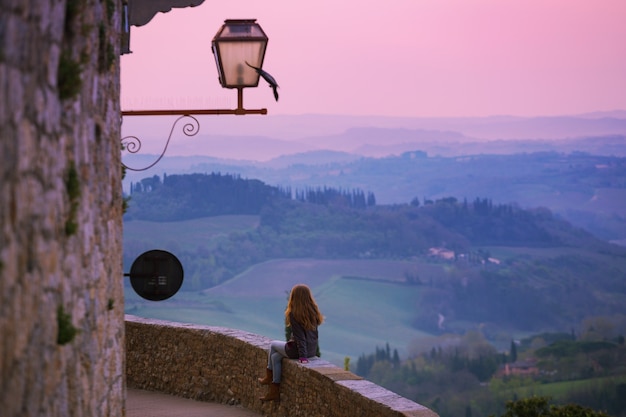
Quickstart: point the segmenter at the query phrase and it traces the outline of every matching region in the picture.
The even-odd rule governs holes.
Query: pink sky
[[[123,110],[163,108],[236,108],[236,92],[219,87],[214,60],[210,52],[210,42],[225,19],[256,18],[270,38],[264,66],[279,82],[280,101],[275,102],[270,89],[262,79],[258,88],[244,90],[245,108],[266,107],[270,114],[325,114],[433,117],[507,115],[526,116],[575,114],[587,112],[626,109],[626,0],[319,0],[312,2],[277,0],[207,0],[200,6],[158,14],[147,26],[131,28],[131,55],[122,56],[122,106]]]

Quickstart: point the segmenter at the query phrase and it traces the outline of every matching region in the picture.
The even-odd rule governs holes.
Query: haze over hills
[[[268,184],[299,188],[329,186],[349,189],[357,187],[374,193],[382,204],[406,203],[415,197],[436,199],[451,196],[462,198],[488,197],[503,203],[517,202],[524,207],[544,206],[602,237],[617,241],[626,240],[626,186],[619,181],[621,172],[604,169],[611,164],[621,166],[626,155],[626,110],[572,116],[527,118],[504,116],[480,118],[414,119],[406,118],[309,115],[295,116],[199,117],[201,131],[196,136],[186,137],[181,129],[189,117],[179,122],[163,159],[153,168],[146,171],[127,171],[124,187],[127,193],[131,183],[152,175],[222,172],[260,179]],[[124,119],[124,134],[140,136],[143,147],[138,154],[124,153],[123,161],[130,167],[143,168],[156,161],[165,144],[175,118],[133,117]],[[555,153],[550,161],[534,158],[533,153]],[[596,158],[556,157],[575,153],[586,153]],[[514,159],[504,157],[518,154]]]
[[[181,129],[187,118],[180,122],[168,147],[168,156],[180,156],[203,155],[227,159],[266,161],[279,156],[316,150],[333,150],[378,157],[408,150],[418,150],[417,145],[423,144],[438,155],[436,144],[448,144],[443,148],[453,148],[460,143],[483,143],[496,140],[547,140],[613,136],[620,137],[626,136],[626,110],[573,116],[524,118],[507,116],[499,116],[480,118],[405,118],[326,115],[221,117],[213,116],[198,117],[201,131],[195,136],[186,138]],[[124,136],[132,135],[141,138],[143,147],[142,153],[159,154],[164,147],[175,117],[125,117],[122,128]]]

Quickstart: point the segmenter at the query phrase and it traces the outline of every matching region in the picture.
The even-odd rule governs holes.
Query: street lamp
[[[225,21],[213,39],[212,44],[212,50],[216,61],[220,84],[225,88],[236,88],[238,92],[238,114],[245,114],[243,107],[243,87],[257,87],[259,82],[259,73],[254,68],[262,68],[268,38],[254,18],[239,20],[230,19]]]
[[[266,49],[268,38],[255,19],[227,19],[212,40],[212,49],[217,65],[219,80],[221,87],[238,90],[238,104],[236,109],[196,109],[188,110],[184,109],[160,110],[127,110],[121,112],[122,116],[155,116],[176,115],[180,116],[174,123],[163,152],[154,163],[144,168],[136,169],[124,165],[128,170],[142,171],[151,168],[163,157],[178,121],[184,118],[189,118],[193,121],[183,126],[183,132],[188,136],[195,136],[199,130],[199,123],[194,115],[219,115],[232,114],[236,115],[259,114],[263,115],[267,114],[267,109],[244,109],[243,104],[243,88],[258,86],[260,76],[267,80],[274,89],[274,93],[277,100],[275,80],[261,69]],[[131,153],[137,153],[141,147],[141,141],[135,136],[127,136],[122,139],[122,143],[127,151]]]

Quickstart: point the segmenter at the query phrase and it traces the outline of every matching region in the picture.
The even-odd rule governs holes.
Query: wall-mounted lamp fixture
[[[163,152],[155,162],[147,167],[139,169],[131,168],[125,165],[128,169],[139,171],[148,169],[155,165],[163,157],[175,127],[179,120],[185,117],[192,119],[192,123],[188,123],[183,126],[183,132],[188,136],[194,136],[199,130],[199,121],[193,116],[200,115],[219,115],[230,114],[239,115],[258,114],[267,115],[267,109],[244,109],[243,104],[243,89],[247,87],[257,87],[261,75],[272,87],[277,100],[277,95],[276,91],[277,85],[274,79],[262,69],[268,38],[255,19],[227,19],[212,40],[212,50],[217,65],[219,81],[223,88],[237,89],[238,99],[237,109],[203,109],[159,110],[130,110],[122,111],[122,116],[148,116],[177,115],[181,116],[175,121]],[[121,140],[128,152],[137,153],[141,146],[140,140],[134,136],[127,136]]]

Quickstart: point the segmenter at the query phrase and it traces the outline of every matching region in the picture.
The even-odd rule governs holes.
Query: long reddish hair
[[[298,284],[293,287],[291,291],[287,307],[285,311],[285,320],[287,325],[290,326],[290,315],[292,315],[295,320],[306,329],[311,330],[322,324],[324,319],[311,292],[310,288],[306,285],[302,284]]]

